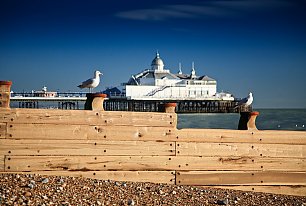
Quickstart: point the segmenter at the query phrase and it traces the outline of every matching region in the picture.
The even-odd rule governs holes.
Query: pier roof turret
[[[164,67],[164,65],[163,61],[160,57],[158,51],[156,52],[156,56],[153,60],[151,64],[152,68],[152,70],[159,71],[163,71]]]

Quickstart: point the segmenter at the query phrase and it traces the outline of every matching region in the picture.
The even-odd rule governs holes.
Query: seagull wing
[[[247,103],[248,99],[249,98],[244,98],[240,100],[238,104],[238,105],[242,105]]]
[[[82,88],[88,88],[93,84],[94,80],[92,78],[87,80],[83,82],[82,83],[82,84],[77,87]]]

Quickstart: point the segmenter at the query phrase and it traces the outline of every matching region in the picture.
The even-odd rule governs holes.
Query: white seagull
[[[247,107],[251,105],[253,101],[253,96],[251,92],[250,92],[248,96],[242,99],[238,102],[238,105],[233,109],[235,109],[240,106]]]
[[[85,88],[89,88],[89,92],[91,93],[93,88],[97,87],[99,85],[100,81],[100,75],[104,75],[99,71],[95,71],[94,73],[94,77],[87,80],[83,82],[81,82],[83,83],[77,86],[82,89]]]

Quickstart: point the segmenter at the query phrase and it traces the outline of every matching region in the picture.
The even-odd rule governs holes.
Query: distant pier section
[[[106,98],[104,102],[104,106],[105,110],[110,111],[121,111],[156,112],[162,111],[164,104],[171,102],[172,103],[177,103],[176,112],[179,113],[233,113],[242,111],[248,111],[252,108],[235,108],[238,103],[238,100],[233,101],[225,100],[156,100],[133,100],[118,96],[117,94],[117,98]],[[38,108],[61,109],[84,109],[84,105],[86,100],[86,93],[78,92],[67,92],[57,93],[57,95],[52,97],[36,96],[29,92],[30,93],[11,93],[11,107],[20,108]]]
[[[11,92],[11,103],[12,107],[25,108],[39,108],[60,109],[83,109],[83,106],[86,100],[86,93],[80,92],[49,92],[47,91],[43,92],[39,91],[37,92],[21,92],[19,93]]]

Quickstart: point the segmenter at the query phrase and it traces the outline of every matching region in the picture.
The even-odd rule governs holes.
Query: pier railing
[[[177,115],[174,111],[176,104],[170,103],[165,105],[165,112],[122,112],[106,111],[102,108],[104,95],[96,95],[87,103],[91,105],[91,110],[59,110],[10,108],[3,106],[0,110],[0,172],[37,173],[47,175],[60,175],[79,176],[120,181],[133,181],[163,183],[182,185],[195,185],[286,194],[306,195],[306,132],[296,131],[260,131],[256,129],[255,120],[256,114],[247,118],[246,127],[242,130],[200,129],[177,129]],[[0,92],[5,92],[3,88]]]

